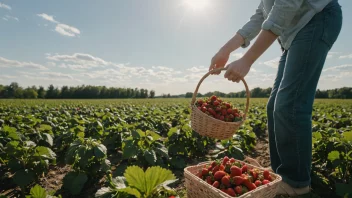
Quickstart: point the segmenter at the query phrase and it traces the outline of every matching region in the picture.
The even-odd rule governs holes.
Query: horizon
[[[211,59],[220,47],[226,43],[249,18],[254,12],[260,1],[227,1],[193,0],[169,1],[155,0],[146,2],[134,0],[124,1],[111,1],[98,2],[90,0],[86,1],[72,1],[49,2],[41,0],[36,5],[28,1],[10,0],[0,0],[0,25],[4,31],[0,32],[2,47],[0,51],[0,84],[8,85],[12,82],[17,82],[20,86],[25,87],[34,85],[47,87],[52,83],[55,87],[88,85],[114,87],[141,88],[155,91],[157,96],[164,94],[177,95],[193,92],[202,76],[207,72]],[[349,38],[351,14],[345,11],[352,7],[352,2],[347,0],[340,0],[343,12],[343,26],[339,37],[328,56],[317,89],[326,90],[345,87],[349,87],[352,83],[352,51],[346,46],[351,46],[352,42]],[[251,70],[245,78],[250,89],[258,87],[263,89],[271,87],[275,79],[278,58],[282,52],[276,41],[253,65]],[[232,84],[223,77],[224,72],[217,76],[208,76],[200,86],[199,93],[211,92],[215,90],[226,93],[244,91],[244,84]],[[245,53],[249,48],[240,49],[232,53],[229,63],[235,60]]]

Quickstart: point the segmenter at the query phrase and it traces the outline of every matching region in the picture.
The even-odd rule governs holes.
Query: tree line
[[[326,90],[321,90],[319,89],[316,91],[315,98],[320,98],[325,99],[323,98],[329,99],[327,98],[334,99],[352,99],[352,87],[343,87],[341,88],[332,89]],[[242,90],[244,91],[236,92],[225,93],[217,91],[212,92],[208,92],[204,94],[199,93],[198,92],[197,97],[209,97],[213,95],[214,95],[226,98],[243,98],[247,97],[246,91]],[[272,90],[272,88],[267,88],[263,89],[263,88],[256,87],[256,88],[250,90],[250,97],[253,98],[267,98],[269,97]],[[193,94],[192,92],[188,92],[182,97],[188,98],[192,98]]]
[[[119,98],[155,98],[155,91],[153,90],[148,91],[147,89],[140,88],[117,88],[113,87],[84,85],[78,86],[62,86],[61,88],[50,85],[46,88],[42,86],[37,87],[33,86],[25,88],[21,87],[17,82],[13,82],[9,85],[0,85],[0,98],[17,98],[34,99],[38,98],[45,99],[96,99]]]

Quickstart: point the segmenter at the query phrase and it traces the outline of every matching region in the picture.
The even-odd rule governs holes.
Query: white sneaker
[[[290,186],[290,185],[283,181],[281,181],[278,186],[277,189],[277,194],[275,195],[289,195],[290,197],[295,196],[297,196],[305,194],[310,193],[310,187],[308,186],[301,188],[294,188]]]

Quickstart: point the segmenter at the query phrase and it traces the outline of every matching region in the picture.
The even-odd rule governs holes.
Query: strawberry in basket
[[[195,104],[199,110],[208,115],[219,120],[221,120],[227,122],[235,122],[242,121],[243,117],[242,113],[235,107],[230,103],[222,100],[218,97],[214,95],[213,96],[206,98],[202,99],[198,99]]]
[[[233,158],[229,159],[226,155],[223,159],[217,160],[205,165],[201,169],[196,175],[210,185],[224,192],[233,197],[239,196],[244,194],[255,189],[260,186],[265,185],[273,181],[273,180],[270,174],[267,170],[260,170],[256,168],[250,168],[245,164]]]

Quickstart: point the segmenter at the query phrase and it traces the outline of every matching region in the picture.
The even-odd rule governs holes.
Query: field
[[[172,195],[186,197],[183,182],[183,167],[227,156],[242,160],[246,155],[255,158],[265,167],[270,165],[266,129],[266,99],[251,99],[248,119],[232,139],[224,141],[218,141],[200,136],[192,131],[189,125],[190,108],[189,107],[190,99],[137,99],[133,100],[0,100],[0,197],[16,197],[28,195],[35,198],[50,195],[58,197],[111,197],[160,197],[168,197]],[[316,100],[314,104],[313,118],[313,154],[312,179],[313,197],[332,197],[351,196],[352,182],[352,100]],[[142,189],[135,186],[127,186],[123,179],[134,180],[135,184],[145,182],[143,171],[149,167],[154,167],[152,170],[157,172],[159,176],[149,177],[149,183],[154,183],[163,176],[175,181],[169,183],[170,189],[162,185],[149,186],[149,189]],[[245,99],[228,99],[240,109],[244,109]]]

